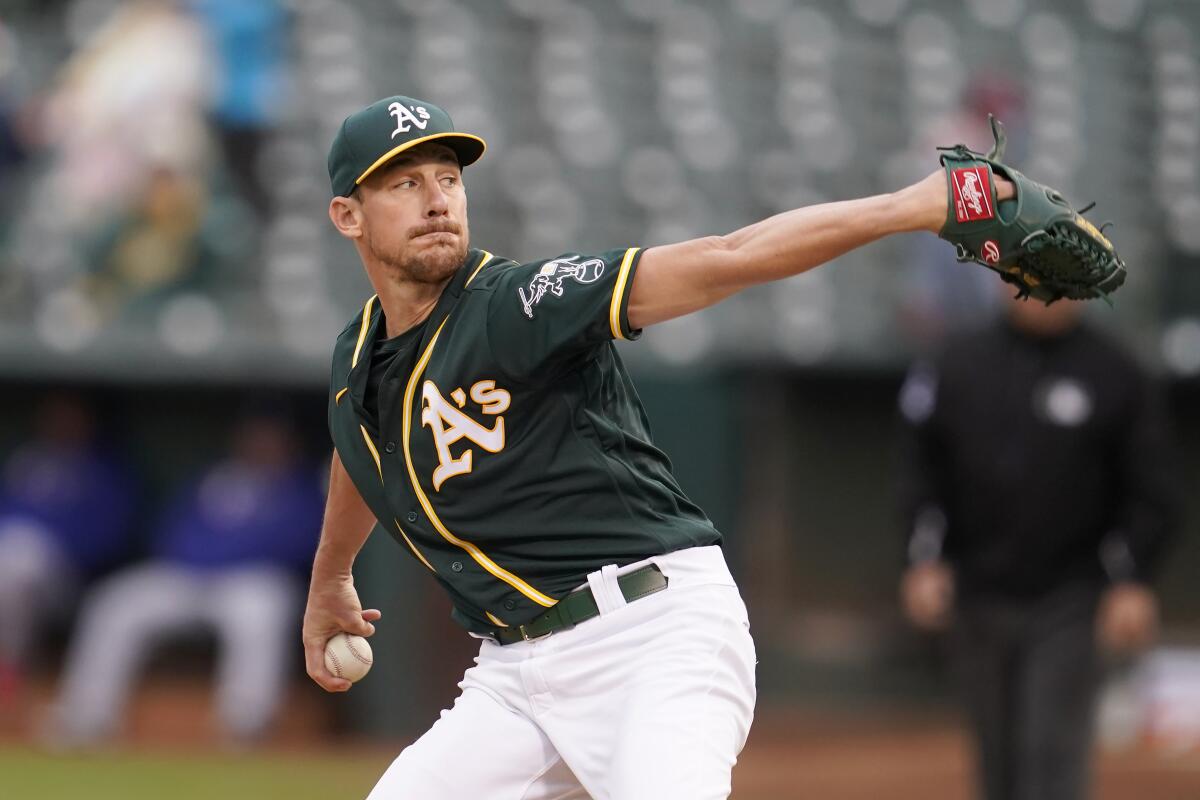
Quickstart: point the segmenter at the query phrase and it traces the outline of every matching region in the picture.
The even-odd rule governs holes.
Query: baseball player
[[[755,699],[755,653],[742,600],[722,556],[720,533],[675,482],[667,457],[653,445],[645,413],[612,341],[636,339],[644,327],[705,308],[749,286],[795,275],[891,233],[943,229],[949,192],[943,170],[896,193],[793,210],[729,234],[647,249],[624,247],[599,253],[566,253],[523,265],[470,245],[463,169],[484,155],[483,140],[455,129],[445,111],[425,101],[394,95],[347,117],[329,150],[332,225],[355,246],[375,291],[335,344],[328,412],[335,451],[323,533],[315,560],[303,634],[308,673],[327,691],[345,691],[351,684],[328,673],[323,662],[323,643],[339,630],[369,636],[381,612],[361,607],[350,573],[356,555],[376,524],[416,558],[453,598],[455,620],[482,641],[476,663],[463,677],[459,698],[428,732],[399,755],[370,794],[371,800],[592,798],[700,800],[730,795],[731,771],[748,733]],[[998,198],[1013,194],[1011,185],[997,177]]]

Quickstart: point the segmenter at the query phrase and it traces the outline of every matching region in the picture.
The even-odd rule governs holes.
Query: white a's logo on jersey
[[[415,126],[420,130],[425,130],[431,114],[422,106],[417,106],[413,110],[397,101],[392,103],[388,107],[389,114],[396,118],[397,126],[390,136],[394,139],[399,133],[408,133],[411,129],[410,124]]]
[[[505,430],[503,414],[509,407],[511,400],[510,392],[495,387],[495,380],[483,380],[475,383],[470,390],[470,399],[479,406],[483,414],[499,417],[490,430],[460,410],[466,405],[467,395],[461,387],[450,393],[453,403],[446,399],[432,381],[427,380],[423,382],[421,423],[431,429],[439,462],[433,473],[432,483],[435,491],[449,478],[471,472],[473,467],[473,449],[468,447],[458,458],[453,458],[450,446],[465,438],[489,452],[498,453],[505,447]]]

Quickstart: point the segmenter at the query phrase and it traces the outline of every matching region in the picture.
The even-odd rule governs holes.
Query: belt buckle
[[[553,630],[540,634],[531,636],[526,629],[526,624],[520,624],[517,629],[521,636],[523,641],[528,642],[534,641],[550,635],[554,632]]]

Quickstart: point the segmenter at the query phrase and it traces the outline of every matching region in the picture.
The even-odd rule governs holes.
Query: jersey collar
[[[375,343],[384,332],[382,307],[376,294],[364,305],[355,348],[352,355],[351,368],[346,381],[350,396],[360,417],[365,415],[363,402],[365,395]],[[444,319],[457,304],[466,285],[470,283],[481,267],[491,259],[491,254],[477,249],[470,249],[465,260],[446,286],[430,316],[437,323],[427,326],[418,349],[423,351],[428,339]]]

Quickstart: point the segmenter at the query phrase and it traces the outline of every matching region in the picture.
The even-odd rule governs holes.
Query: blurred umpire
[[[1154,634],[1159,611],[1148,581],[1174,525],[1174,496],[1164,413],[1155,383],[1131,357],[1081,320],[1081,304],[1061,301],[1052,305],[1012,300],[997,324],[949,342],[939,359],[912,367],[899,399],[907,440],[903,496],[910,540],[901,594],[907,616],[923,630],[947,629],[979,755],[981,796],[987,800],[1078,800],[1088,795],[1094,700],[1100,675],[1100,648],[1129,652],[1148,645]]]

